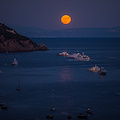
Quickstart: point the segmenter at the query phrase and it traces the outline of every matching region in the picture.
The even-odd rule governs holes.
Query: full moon
[[[69,15],[65,15],[61,17],[61,22],[64,24],[69,24],[71,21],[71,17]]]

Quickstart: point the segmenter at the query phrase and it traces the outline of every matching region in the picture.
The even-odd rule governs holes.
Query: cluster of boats
[[[88,117],[88,115],[92,115],[93,113],[93,112],[89,107],[86,113],[86,114],[79,113],[77,116],[77,118],[82,119],[87,119]],[[45,117],[48,119],[53,119],[54,117],[54,116],[50,114]],[[72,116],[70,114],[66,117],[69,119],[72,119]]]
[[[77,118],[83,119],[87,119],[88,117],[88,115],[92,115],[93,113],[93,112],[89,107],[86,113],[88,114],[84,114],[80,113],[77,115]]]
[[[86,114],[79,113],[77,116],[77,118],[83,119],[87,119],[88,117],[88,115],[92,115],[93,113],[93,112],[89,107],[86,112]],[[55,112],[56,110],[56,108],[53,103],[54,95],[53,96],[54,90],[53,88],[52,90],[52,106],[50,110],[50,111]],[[54,119],[54,117],[53,113],[51,114],[49,114],[45,117],[48,119]],[[68,114],[67,118],[69,119],[73,119],[72,118],[71,114]]]
[[[72,54],[68,54],[70,53],[64,51],[64,52],[56,54],[60,56],[65,56],[69,58],[74,58],[75,60],[82,61],[90,61],[90,57],[84,54],[84,51],[81,55],[79,52]],[[107,72],[103,66],[101,67],[100,67],[96,65],[94,67],[87,69],[87,71],[98,72],[99,72],[100,75],[106,75]]]
[[[74,58],[75,60],[82,61],[89,61],[90,60],[89,56],[85,55],[83,51],[81,55],[79,52],[72,54],[70,54],[66,52],[61,52],[63,53],[58,53],[59,56],[65,56],[69,58]]]
[[[101,67],[100,67],[96,65],[95,66],[88,69],[87,70],[87,71],[98,72],[99,72],[100,75],[106,75],[107,72],[103,66]]]

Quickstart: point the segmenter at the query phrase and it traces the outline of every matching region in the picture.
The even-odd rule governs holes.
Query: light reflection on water
[[[64,66],[66,67],[62,67],[60,70],[60,74],[59,72],[60,76],[60,80],[61,82],[72,81],[72,76],[73,74],[70,68],[71,67]]]

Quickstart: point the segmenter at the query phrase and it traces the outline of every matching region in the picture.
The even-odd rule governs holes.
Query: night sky
[[[52,30],[66,29],[73,28],[84,28],[93,27],[97,28],[110,27],[116,27],[120,26],[120,0],[1,0],[0,3],[0,22],[5,24],[9,26],[20,27],[35,27],[43,29]],[[60,20],[63,15],[64,15],[66,14],[70,15],[72,20],[70,24],[66,25],[62,24]]]

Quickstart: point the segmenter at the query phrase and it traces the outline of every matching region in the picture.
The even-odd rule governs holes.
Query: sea
[[[0,108],[0,120],[47,120],[46,115],[53,115],[55,120],[68,120],[68,115],[72,116],[71,120],[78,120],[77,116],[80,114],[87,115],[87,109],[90,108],[94,114],[88,116],[88,120],[120,120],[120,38],[30,38],[38,44],[44,43],[49,49],[49,51],[20,52],[10,53],[0,53],[0,103],[5,103],[8,107],[7,111]],[[59,56],[56,54],[65,51],[71,54],[78,52],[81,53],[83,52],[90,57],[90,61],[77,61],[74,59],[63,56]],[[96,64],[100,67],[104,66],[108,74],[102,76],[98,73],[87,71],[87,69],[95,66]],[[11,64],[14,58],[16,58],[19,64],[16,66],[12,66]],[[56,109],[56,111],[52,111],[50,110],[53,105]],[[21,90],[15,90],[19,86]]]

